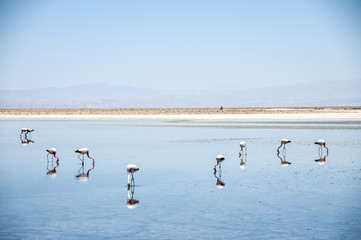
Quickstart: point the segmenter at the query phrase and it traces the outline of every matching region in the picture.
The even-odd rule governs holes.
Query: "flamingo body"
[[[89,152],[88,148],[82,148],[78,149],[74,152],[77,153],[82,154],[85,155],[83,154],[88,154]]]
[[[89,152],[88,148],[84,148],[86,147],[75,150],[75,153],[79,153],[78,159],[79,158],[82,162],[83,165],[84,163],[84,155],[88,155],[86,156],[94,161],[92,162],[95,163],[94,157],[93,159],[89,154]],[[82,155],[82,158],[79,157]]]
[[[46,150],[49,154],[55,155],[57,151],[56,150],[55,148],[50,148]]]
[[[286,144],[291,143],[291,141],[287,139],[282,139],[281,142],[281,144]]]
[[[321,139],[317,140],[314,144],[316,144],[321,146],[325,146],[326,142],[324,141],[326,140]]]
[[[139,170],[139,168],[134,164],[129,164],[126,166],[127,172],[132,173],[133,173]]]
[[[225,160],[224,156],[220,155],[217,155],[216,158],[217,162],[221,162]]]
[[[241,141],[240,143],[240,147],[243,148],[247,147],[246,146],[246,142],[245,141]]]

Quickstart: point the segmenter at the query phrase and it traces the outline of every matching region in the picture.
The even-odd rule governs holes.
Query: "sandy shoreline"
[[[221,110],[216,108],[173,108],[163,109],[159,108],[147,109],[0,109],[0,120],[83,120],[87,121],[110,120],[165,120],[174,121],[178,120],[193,121],[307,121],[324,121],[328,120],[335,121],[346,120],[361,121],[361,107],[320,107],[316,108],[225,108]]]

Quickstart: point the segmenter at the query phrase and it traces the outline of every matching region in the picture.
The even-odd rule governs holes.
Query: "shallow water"
[[[127,239],[344,239],[360,239],[361,233],[361,122],[289,123],[227,123],[144,121],[0,121],[0,239],[9,239],[118,238]],[[74,150],[86,146],[95,160],[95,166],[87,180],[75,178],[81,165]],[[135,173],[134,198],[140,203],[133,210],[127,207],[128,196],[126,167],[128,163],[138,164],[140,171]],[[330,150],[325,163],[320,165],[314,161],[319,158],[318,146],[313,144],[319,138],[325,139]],[[60,161],[54,177],[46,173],[57,165],[55,161],[47,163],[46,148],[56,147]],[[283,167],[276,151],[283,137],[293,141],[286,146],[286,159],[291,165]],[[225,156],[220,180],[226,184],[221,190],[216,185],[219,172],[214,175],[213,168],[218,154]],[[30,127],[36,129],[31,138],[35,143],[22,146],[19,136],[21,127]],[[246,140],[248,149],[246,168],[240,169],[239,144],[240,140]],[[85,158],[84,174],[93,167],[92,160]]]

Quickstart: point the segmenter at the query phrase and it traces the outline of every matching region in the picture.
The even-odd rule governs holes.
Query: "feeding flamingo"
[[[34,131],[34,129],[30,128],[22,128],[21,130],[21,134],[25,133],[26,136],[27,134]]]
[[[128,188],[129,190],[132,182],[132,186],[134,186],[134,178],[133,174],[140,169],[134,164],[129,164],[126,166],[128,177]],[[131,176],[131,181],[130,178],[130,174]]]
[[[48,152],[47,157],[48,159],[49,154],[52,155],[52,159],[54,156],[57,160],[58,162],[59,160],[59,159],[56,155],[57,152],[55,148],[50,148],[46,150]]]
[[[277,156],[279,157],[281,161],[281,165],[283,166],[287,166],[291,164],[290,162],[286,161],[286,150],[285,145],[289,143],[291,143],[291,141],[287,139],[282,139],[281,141],[281,145],[278,147],[277,152]],[[279,149],[283,146],[283,155],[281,158]]]
[[[21,129],[20,138],[21,142],[23,146],[25,146],[29,144],[34,143],[34,141],[28,139],[28,133],[30,133],[34,131],[34,129],[30,128],[23,128]],[[24,138],[26,139],[23,139],[23,135],[24,135]],[[24,132],[26,134],[23,134]]]
[[[321,139],[317,140],[314,144],[315,144],[319,145],[319,153],[321,150],[321,155],[322,153],[322,147],[323,145],[326,149],[327,151],[327,155],[329,150],[326,146],[326,144],[325,140]]]
[[[284,151],[285,149],[285,145],[289,143],[291,143],[291,141],[287,139],[282,139],[281,141],[281,145],[278,147],[277,152],[279,152],[279,149],[283,146]]]
[[[244,169],[246,167],[247,157],[247,150],[246,143],[245,141],[241,141],[240,144],[241,149],[239,153],[239,159],[241,160],[240,167],[242,169]]]
[[[221,161],[222,163],[225,159],[224,156],[220,155],[217,155],[216,158],[217,163],[216,164],[214,167],[214,172],[218,171],[216,169],[217,165],[219,165],[219,169],[221,170]]]
[[[81,149],[77,149],[75,152],[75,153],[79,153],[78,158],[81,160],[82,164],[83,166],[84,164],[84,155],[88,155],[86,156],[94,161],[92,162],[95,163],[95,162],[94,158],[90,157],[88,148],[79,148]],[[83,157],[80,157],[81,156]]]
[[[315,162],[316,162],[321,165],[325,164],[326,160],[326,159],[328,156],[329,152],[328,150],[330,150],[326,147],[326,143],[325,140],[321,139],[317,140],[314,144],[316,144],[320,146],[319,149],[319,154],[320,158],[315,160]],[[322,152],[322,146],[324,146],[326,148],[327,152],[326,151],[326,156],[324,157],[322,157],[323,153]]]
[[[59,166],[59,159],[56,155],[57,152],[55,148],[50,148],[46,150],[48,152],[47,157],[47,163],[49,166],[49,157],[48,159],[49,154],[52,155],[52,161],[54,157],[58,160],[56,162],[57,166],[55,167],[51,170],[50,171],[48,167],[48,171],[49,170],[47,173],[49,176],[54,178],[56,175],[56,168],[60,167]]]

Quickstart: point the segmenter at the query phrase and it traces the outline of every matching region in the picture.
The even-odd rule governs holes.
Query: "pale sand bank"
[[[317,108],[225,108],[221,110],[216,108],[190,108],[156,109],[0,109],[0,120],[68,120],[72,121],[77,120],[93,121],[108,120],[153,120],[176,121],[222,121],[226,122],[243,121],[300,121],[304,122],[317,121],[361,121],[361,107],[319,107]]]

